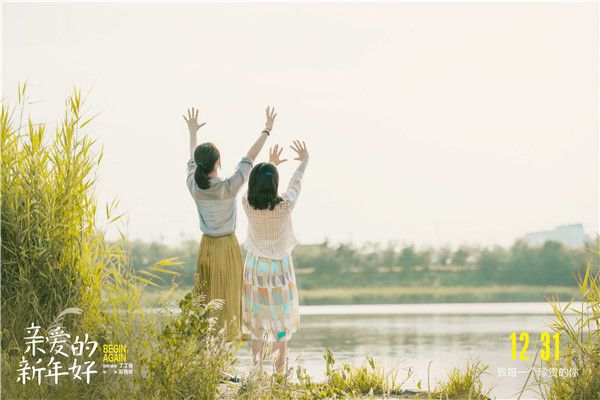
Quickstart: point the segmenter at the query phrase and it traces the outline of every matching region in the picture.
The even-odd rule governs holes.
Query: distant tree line
[[[327,242],[315,245],[301,245],[296,247],[293,254],[299,288],[308,289],[366,286],[413,286],[426,285],[451,286],[455,285],[482,286],[509,284],[530,285],[571,285],[575,274],[584,269],[587,263],[598,266],[598,255],[585,247],[573,249],[548,240],[542,247],[533,247],[522,241],[517,241],[510,248],[462,246],[454,250],[447,247],[417,249],[414,245],[401,246],[392,242],[385,245],[378,243],[368,243],[360,247],[347,243],[333,245]],[[183,287],[191,287],[194,281],[198,243],[194,241],[184,242],[177,248],[158,243],[136,242],[131,243],[131,255],[134,268],[138,269],[167,258],[178,257],[181,264],[173,269],[180,273],[169,281],[157,282],[162,289],[175,283]]]

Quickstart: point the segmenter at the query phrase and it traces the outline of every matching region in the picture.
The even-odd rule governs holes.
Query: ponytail
[[[197,165],[195,170],[194,177],[195,181],[199,188],[204,189],[208,189],[210,186],[208,175],[204,170],[203,166],[201,165]]]
[[[214,169],[216,163],[220,157],[220,153],[214,144],[210,143],[204,143],[198,146],[197,146],[194,152],[194,160],[196,163],[196,169],[194,175],[195,182],[200,189],[208,189],[210,186],[209,175]]]

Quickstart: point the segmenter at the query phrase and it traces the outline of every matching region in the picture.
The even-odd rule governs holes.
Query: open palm
[[[309,157],[306,145],[303,140],[301,143],[299,140],[294,140],[293,145],[290,146],[292,150],[293,150],[297,153],[297,157],[294,158],[295,160],[304,161],[308,160]]]
[[[199,123],[197,117],[198,119],[198,112],[199,110],[192,107],[192,108],[187,110],[187,119],[185,115],[183,115],[183,117],[187,124],[189,129],[190,133],[196,133],[199,129],[201,127],[205,125],[206,124],[205,122]]]
[[[281,159],[280,157],[283,151],[283,147],[279,147],[277,144],[271,148],[269,152],[269,162],[274,165],[276,166],[286,161],[288,160],[286,159]]]
[[[265,111],[266,111],[266,118],[265,129],[269,132],[272,130],[275,118],[277,115],[277,113],[275,113],[274,107],[267,107]]]

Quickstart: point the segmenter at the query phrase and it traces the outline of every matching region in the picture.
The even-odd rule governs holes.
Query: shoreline
[[[308,310],[312,307],[321,306],[351,306],[357,308],[368,306],[397,307],[401,305],[413,307],[419,306],[425,309],[434,305],[443,305],[443,308],[450,308],[460,304],[466,306],[482,303],[488,304],[547,303],[548,298],[557,299],[563,302],[573,299],[579,300],[580,292],[572,286],[541,286],[507,285],[505,286],[453,286],[431,287],[416,286],[402,287],[369,287],[365,288],[345,287],[322,289],[305,289],[299,288],[299,292],[301,308]],[[177,304],[192,288],[190,287],[179,287],[144,291],[142,298],[143,305],[147,307],[156,307],[164,303]],[[485,313],[489,312],[486,308]]]
[[[545,302],[497,302],[493,303],[429,303],[423,304],[419,303],[401,304],[365,304],[343,305],[300,305],[300,314],[304,316],[325,316],[329,315],[344,316],[391,315],[471,315],[475,316],[514,315],[544,315],[553,316],[554,312],[551,305]],[[168,311],[174,313],[179,313],[179,307],[174,305],[167,307],[146,307],[145,312],[155,313]],[[583,306],[583,302],[572,302],[564,313],[568,315],[575,315]],[[560,308],[564,310],[569,302],[560,302]]]

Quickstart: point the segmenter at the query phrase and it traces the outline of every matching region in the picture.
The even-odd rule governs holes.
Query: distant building
[[[582,224],[572,224],[566,225],[557,226],[554,230],[526,233],[523,238],[530,246],[542,246],[547,241],[554,241],[570,247],[581,247],[589,240],[588,236],[584,232]]]

